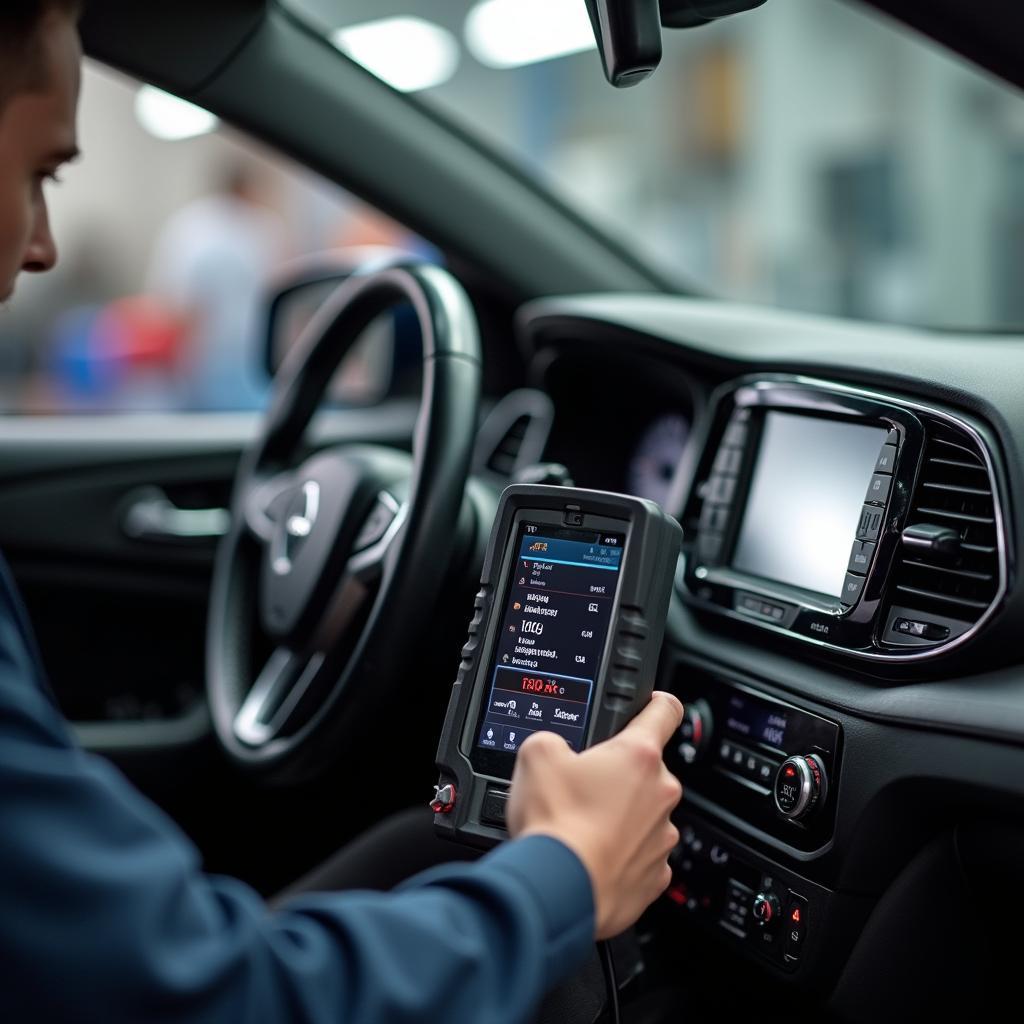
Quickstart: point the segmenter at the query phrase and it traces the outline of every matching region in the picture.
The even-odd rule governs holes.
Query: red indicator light
[[[681,885],[677,885],[670,888],[667,892],[668,897],[675,903],[679,905],[684,905],[687,900],[687,895],[685,887]]]
[[[794,907],[791,914],[791,921],[796,924],[799,924],[801,920],[801,915],[799,907]]]
[[[793,777],[796,773],[795,769],[791,766],[787,766],[785,770],[785,775],[788,777]]]

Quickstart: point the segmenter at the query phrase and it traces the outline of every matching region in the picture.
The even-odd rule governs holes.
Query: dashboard
[[[661,684],[686,703],[686,720],[665,756],[684,784],[672,886],[650,915],[651,940],[668,958],[698,937],[711,941],[726,974],[742,962],[771,985],[806,989],[857,1019],[888,1019],[895,1013],[971,1004],[1022,939],[1008,932],[998,893],[1024,879],[1024,684],[1018,636],[1024,610],[1015,554],[1021,533],[1024,337],[949,335],[655,296],[583,296],[534,302],[520,314],[520,335],[531,360],[531,384],[551,398],[555,415],[544,458],[564,464],[579,485],[624,491],[657,500],[683,525],[684,539],[661,664]],[[947,969],[957,982],[937,988],[933,977]]]
[[[653,500],[670,509],[681,482],[680,469],[691,438],[697,399],[688,375],[650,354],[629,353],[599,343],[564,349],[557,345],[546,349],[534,365],[535,384],[552,398],[554,418],[544,458],[567,466],[577,486],[621,492]]]

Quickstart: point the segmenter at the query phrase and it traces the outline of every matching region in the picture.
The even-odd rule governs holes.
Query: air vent
[[[523,415],[517,418],[508,428],[495,447],[486,463],[487,469],[503,477],[510,477],[518,465],[520,453],[531,423],[531,416]]]
[[[505,396],[490,412],[479,431],[474,459],[474,469],[507,480],[517,471],[540,460],[550,434],[554,412],[551,400],[545,393],[532,389],[520,389]]]
[[[906,542],[895,567],[890,595],[894,605],[964,624],[964,629],[977,622],[997,598],[1001,584],[999,539],[993,483],[979,442],[970,434],[944,422],[930,420],[925,422],[927,437],[922,467],[906,527],[938,527],[952,543],[943,552],[927,545],[910,547]],[[953,628],[953,636],[965,630]],[[959,544],[950,532],[955,531]]]

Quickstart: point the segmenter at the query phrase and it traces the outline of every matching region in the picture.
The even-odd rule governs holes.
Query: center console
[[[832,895],[826,887],[802,875],[800,867],[829,850],[834,834],[842,751],[842,730],[838,723],[683,656],[672,668],[664,684],[680,696],[687,712],[678,734],[665,751],[667,764],[684,783],[684,798],[678,817],[681,840],[672,860],[673,882],[663,902],[668,913],[680,915],[790,974],[799,968],[823,928]]]
[[[821,657],[896,664],[937,658],[968,643],[994,616],[1004,600],[1012,553],[1003,507],[1006,488],[997,446],[984,425],[968,416],[901,397],[807,378],[775,375],[736,380],[716,392],[704,427],[704,444],[683,513],[684,539],[676,589],[709,630],[725,619],[794,646],[812,645]],[[685,719],[665,758],[685,787],[677,819],[682,839],[673,860],[673,880],[661,911],[692,922],[788,976],[809,969],[826,942],[851,930],[836,923],[850,912],[850,894],[835,892],[834,852],[844,756],[842,716],[692,653],[677,652],[660,683],[684,700]]]

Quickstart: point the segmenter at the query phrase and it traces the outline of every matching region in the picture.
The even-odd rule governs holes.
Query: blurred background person
[[[267,202],[262,179],[253,167],[238,161],[222,168],[218,191],[189,202],[169,218],[156,239],[145,288],[146,295],[161,302],[180,321],[185,340],[182,355],[183,390],[181,407],[198,410],[257,409],[265,403],[268,384],[259,364],[265,312],[265,290],[273,272],[287,255],[284,224]]]

